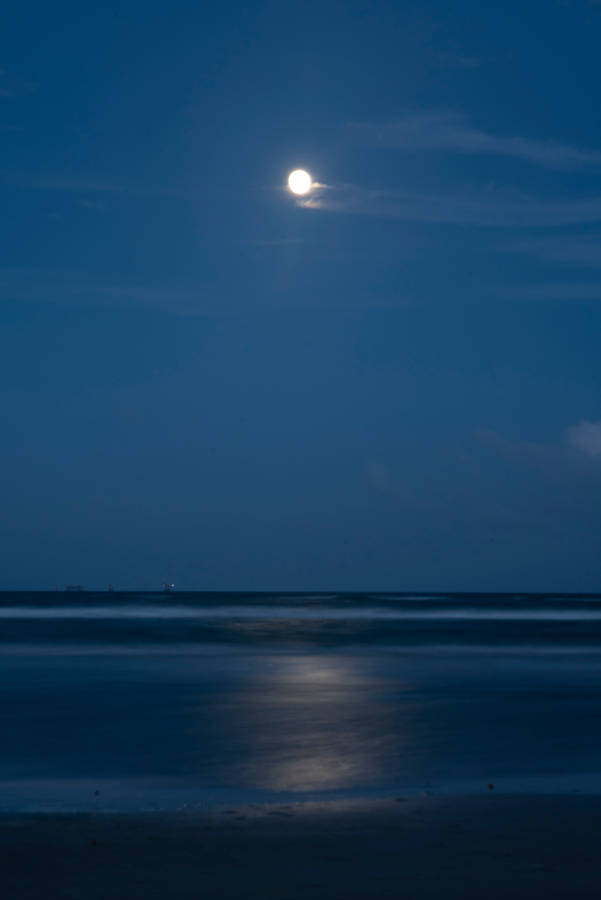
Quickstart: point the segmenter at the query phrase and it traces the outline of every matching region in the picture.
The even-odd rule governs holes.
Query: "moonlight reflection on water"
[[[398,722],[393,723],[392,704],[382,694],[386,683],[364,671],[355,661],[331,656],[296,656],[273,658],[266,673],[253,680],[245,694],[238,725],[248,741],[246,760],[240,767],[240,776],[246,786],[276,791],[293,791],[297,792],[335,790],[377,781],[392,756],[403,753],[403,738],[399,739]]]

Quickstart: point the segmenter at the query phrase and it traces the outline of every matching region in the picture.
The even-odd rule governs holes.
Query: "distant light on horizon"
[[[309,192],[312,186],[312,179],[310,174],[306,170],[298,169],[290,173],[288,180],[288,187],[295,195],[303,195]]]

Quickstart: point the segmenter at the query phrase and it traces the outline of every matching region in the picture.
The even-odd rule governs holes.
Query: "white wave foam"
[[[408,610],[374,607],[345,608],[339,607],[326,607],[266,606],[262,605],[205,607],[176,605],[115,605],[111,606],[0,607],[0,619],[125,620],[129,619],[202,620],[218,619],[223,620],[307,620],[312,621],[335,620],[343,621],[354,620],[429,620],[442,622],[456,620],[531,621],[601,621],[601,610],[537,609],[514,610],[461,608],[450,610],[446,609]]]

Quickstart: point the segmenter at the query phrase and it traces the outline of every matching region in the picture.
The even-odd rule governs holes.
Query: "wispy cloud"
[[[504,457],[540,465],[547,464],[553,466],[559,464],[580,466],[584,463],[595,468],[590,471],[600,472],[597,463],[601,461],[601,421],[593,421],[583,420],[576,424],[565,428],[556,441],[540,442],[508,438],[489,428],[480,428],[475,431],[476,439]]]
[[[558,457],[567,459],[567,450],[563,445],[546,443],[513,438],[509,438],[491,428],[481,427],[474,430],[474,437],[480,443],[486,446],[496,454],[510,460],[528,462],[540,465],[556,462]]]
[[[565,436],[568,445],[572,447],[591,458],[597,459],[601,458],[601,421],[581,421],[581,422],[567,429]]]
[[[364,139],[386,148],[410,151],[445,151],[463,154],[504,156],[518,159],[554,169],[567,170],[601,165],[601,151],[581,149],[552,140],[542,140],[519,136],[502,136],[489,133],[472,125],[466,115],[451,111],[431,111],[422,113],[410,114],[384,125],[356,124],[352,126],[356,134]]]
[[[324,186],[307,197],[297,198],[297,205],[310,209],[351,214],[394,218],[423,223],[502,228],[556,227],[601,222],[601,196],[585,197],[568,200],[543,200],[514,191],[491,189],[477,191],[471,188],[460,191],[431,194],[408,190],[403,191],[373,190],[349,184],[334,186]]]

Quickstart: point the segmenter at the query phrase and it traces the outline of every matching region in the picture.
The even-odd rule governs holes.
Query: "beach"
[[[489,790],[484,796],[393,798],[378,801],[256,806],[173,814],[121,815],[92,814],[4,816],[0,823],[0,849],[3,892],[6,897],[84,900],[147,898],[178,900],[213,898],[280,900],[366,898],[435,898],[475,900],[598,897],[601,878],[599,839],[601,832],[601,797],[502,795]]]

